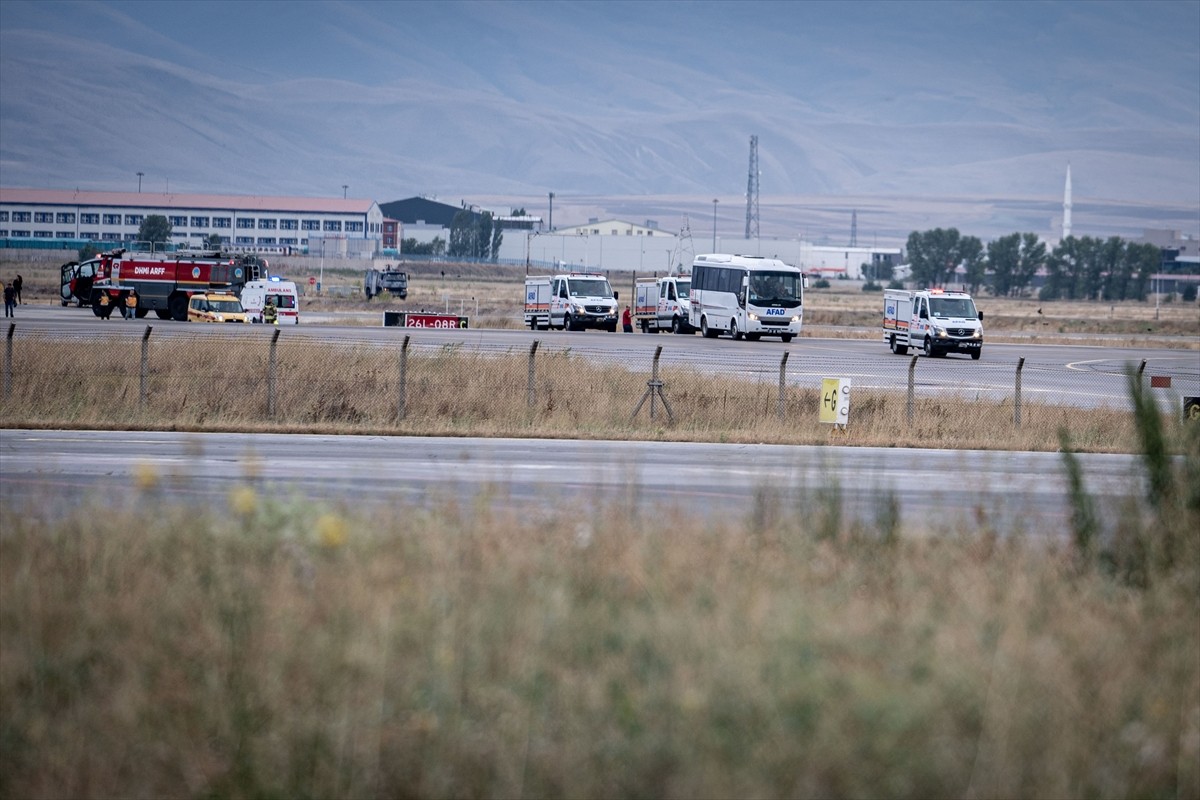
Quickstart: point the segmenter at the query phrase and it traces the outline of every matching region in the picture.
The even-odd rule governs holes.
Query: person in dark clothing
[[[3,292],[5,313],[5,318],[15,316],[14,302],[15,298],[15,290],[11,284],[4,284]]]
[[[19,273],[13,281],[13,286],[15,297],[16,304],[23,304],[21,293],[22,292],[23,280],[22,276]]]

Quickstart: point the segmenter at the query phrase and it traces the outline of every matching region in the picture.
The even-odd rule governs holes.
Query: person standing
[[[627,305],[624,310],[622,316],[622,321],[623,331],[627,333],[633,332],[632,320],[631,315],[630,307]]]
[[[5,283],[3,289],[4,305],[6,318],[15,316],[14,302],[15,298],[15,291],[12,285]]]
[[[23,304],[21,292],[22,292],[23,280],[21,275],[17,274],[13,282],[13,286],[15,297],[16,304]]]
[[[264,323],[273,325],[277,324],[277,310],[272,299],[268,298],[266,301],[262,314]]]

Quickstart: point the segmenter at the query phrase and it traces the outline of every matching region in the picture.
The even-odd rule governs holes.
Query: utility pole
[[[758,136],[753,134],[750,138],[750,149],[747,192],[747,200],[745,234],[745,239],[759,238],[759,177]]]
[[[347,184],[343,184],[342,186],[343,190],[343,198],[346,199],[347,197],[348,186]]]
[[[555,196],[555,192],[549,192],[549,205],[548,228],[549,232],[553,232],[553,201]]]
[[[139,171],[137,172],[138,182],[138,193],[141,193],[142,187],[142,178],[145,172]]]

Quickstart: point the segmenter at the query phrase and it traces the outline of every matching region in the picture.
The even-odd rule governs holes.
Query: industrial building
[[[270,252],[315,251],[319,246],[327,255],[373,253],[379,249],[384,217],[378,204],[371,200],[336,198],[310,198],[140,192],[108,192],[42,189],[0,188],[0,240],[58,243],[68,249],[83,243],[118,244],[136,241],[140,226],[147,215],[164,215],[172,225],[172,243],[200,247],[211,237],[216,235],[224,248]]]

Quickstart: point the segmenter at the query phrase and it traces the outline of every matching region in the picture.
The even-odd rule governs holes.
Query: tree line
[[[1120,238],[1067,237],[1050,250],[1034,233],[1012,233],[984,245],[978,237],[961,235],[958,230],[938,228],[921,232],[913,231],[906,242],[912,280],[919,286],[931,287],[959,281],[958,266],[964,270],[960,280],[975,294],[985,287],[998,296],[1023,296],[1031,290],[1035,276],[1044,268],[1044,281],[1038,293],[1039,300],[1074,299],[1111,301],[1144,299],[1149,289],[1150,276],[1160,268],[1161,252],[1156,245],[1127,242]]]

